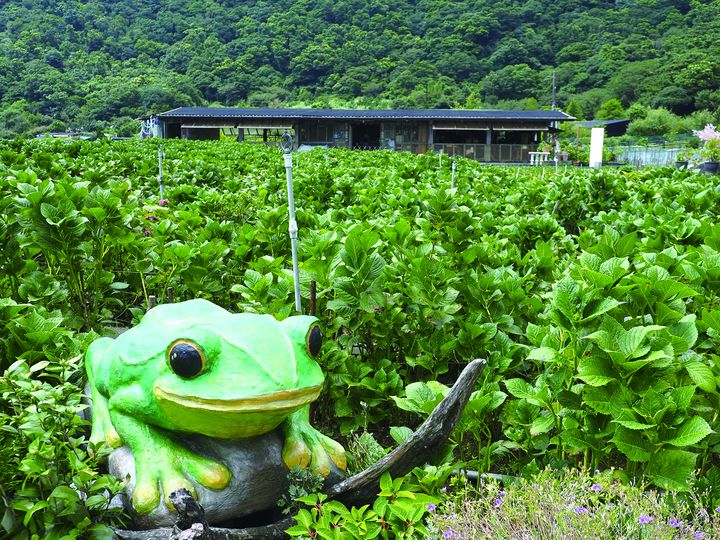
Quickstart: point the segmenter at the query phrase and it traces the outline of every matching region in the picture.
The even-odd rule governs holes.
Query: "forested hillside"
[[[591,117],[602,103],[615,96],[626,106],[636,102],[685,114],[701,108],[716,112],[720,106],[720,0],[590,0],[288,0],[4,0],[0,6],[0,134],[30,132],[38,126],[100,128],[128,121],[145,112],[165,110],[183,105],[213,104],[249,106],[287,105],[369,107],[514,107],[550,105],[552,70],[556,69],[559,104]]]

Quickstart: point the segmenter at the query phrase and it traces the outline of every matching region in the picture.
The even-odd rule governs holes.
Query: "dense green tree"
[[[708,124],[716,125],[718,122],[718,117],[709,111],[705,110],[698,110],[683,119],[683,130],[701,130]]]
[[[611,96],[605,88],[596,88],[584,92],[575,96],[575,98],[583,111],[584,118],[594,118],[597,111],[603,103],[609,100]]]
[[[19,100],[4,108],[0,113],[0,137],[9,137],[17,135],[29,135],[35,125],[42,121],[40,115],[32,113],[27,102],[23,100]]]
[[[648,113],[648,108],[640,103],[638,102],[632,104],[626,111],[627,117],[632,120],[645,119]]]
[[[663,87],[650,101],[650,105],[654,107],[662,107],[670,110],[678,114],[687,114],[693,110],[693,97],[687,93],[684,89],[674,85]]]
[[[576,100],[571,100],[568,104],[565,111],[569,116],[575,117],[578,121],[584,119],[584,115],[582,109]]]
[[[486,94],[497,99],[503,97],[513,99],[520,99],[530,96],[536,96],[540,91],[540,77],[536,70],[525,64],[516,64],[504,67],[487,75],[482,81],[482,85]]]
[[[615,97],[626,107],[635,102],[684,114],[700,109],[720,113],[720,0],[619,2],[566,0],[518,2],[495,0],[216,0],[6,0],[0,3],[0,110],[6,119],[4,133],[27,132],[56,120],[73,127],[187,105],[279,105],[323,103],[372,107],[425,106],[524,107],[532,97],[543,107],[550,106],[550,72],[556,72],[559,103],[576,102],[585,117],[593,117],[602,104]],[[22,103],[23,117],[17,117],[18,103]]]
[[[612,98],[601,105],[595,115],[595,118],[601,120],[605,120],[624,119],[626,116],[626,112],[619,99],[615,98]]]

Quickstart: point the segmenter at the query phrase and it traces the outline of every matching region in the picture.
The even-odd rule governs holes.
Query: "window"
[[[292,130],[288,130],[281,128],[244,128],[244,132],[243,141],[251,143],[269,143],[280,144],[282,135],[287,131],[288,131],[292,134]]]
[[[323,122],[307,122],[300,126],[300,144],[317,144],[328,145],[338,147],[343,147],[347,146],[348,134],[347,124],[339,122],[321,123]]]

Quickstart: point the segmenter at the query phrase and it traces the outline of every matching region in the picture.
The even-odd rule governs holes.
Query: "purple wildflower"
[[[501,506],[502,504],[502,499],[498,498],[495,498],[493,502],[494,507],[497,508]]]
[[[148,236],[152,236],[152,231],[149,229],[145,227],[143,229],[143,235],[147,237]]]
[[[428,503],[426,507],[429,512],[431,512],[435,511],[436,507],[436,505],[432,503]]]
[[[652,523],[655,519],[651,516],[645,515],[641,515],[639,518],[639,523],[642,525],[646,525]]]
[[[167,199],[161,199],[158,201],[158,205],[160,206],[164,206],[168,205],[170,201]]]
[[[447,539],[449,538],[453,538],[454,536],[454,532],[451,528],[447,529],[443,532],[443,538]]]
[[[595,476],[596,475],[600,474],[601,471],[599,469],[595,469],[594,472]]]
[[[693,539],[700,540],[704,539],[705,537],[705,536],[704,532],[700,531],[697,531],[693,533]]]
[[[715,508],[715,511],[719,513],[720,513],[720,506],[719,506]]]
[[[602,486],[599,484],[594,484],[590,486],[590,490],[595,491],[597,492],[602,490]]]
[[[579,515],[588,513],[588,509],[583,506],[579,506],[574,508],[574,512]]]
[[[674,518],[670,518],[669,521],[669,525],[674,528],[678,528],[680,527],[680,523]]]
[[[443,493],[446,493],[447,491],[447,487],[445,486],[443,486],[440,491]]]
[[[708,141],[714,139],[720,139],[720,132],[718,132],[715,126],[711,124],[707,124],[703,130],[697,131],[693,130],[693,134],[703,141]]]
[[[499,495],[500,498],[504,498],[506,494],[504,490],[500,490]]]

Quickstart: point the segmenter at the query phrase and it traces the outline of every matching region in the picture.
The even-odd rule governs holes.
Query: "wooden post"
[[[153,308],[157,305],[157,299],[155,295],[150,295],[148,298],[148,311]]]
[[[316,316],[316,285],[317,287],[316,281],[312,280],[310,284],[310,309],[309,314],[312,316]]]

